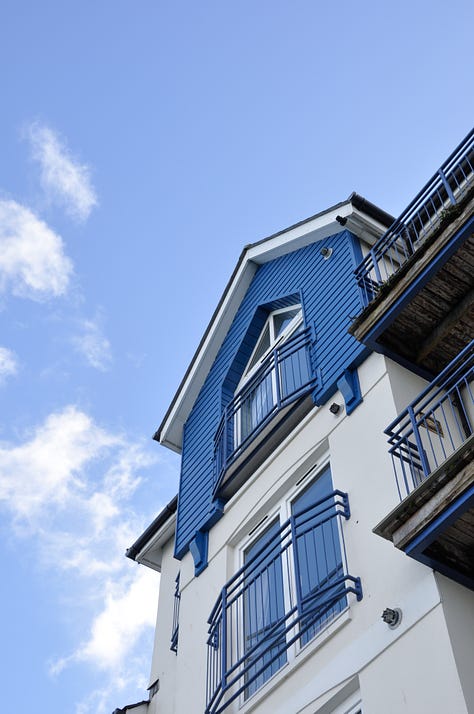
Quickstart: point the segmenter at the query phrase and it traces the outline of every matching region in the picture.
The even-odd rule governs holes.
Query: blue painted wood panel
[[[177,557],[182,557],[199,528],[205,530],[212,513],[213,461],[214,437],[224,404],[230,400],[259,334],[259,330],[268,311],[301,300],[306,325],[312,327],[315,336],[314,351],[314,366],[319,379],[314,396],[316,404],[324,403],[337,389],[336,383],[346,369],[360,364],[368,350],[347,333],[351,316],[357,315],[361,308],[359,292],[352,272],[361,258],[357,239],[347,230],[325,240],[296,251],[259,267],[239,308],[186,423],[182,457],[175,552]],[[322,245],[333,248],[331,259],[324,260],[320,253]]]

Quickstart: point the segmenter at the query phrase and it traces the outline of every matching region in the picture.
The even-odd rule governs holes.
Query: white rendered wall
[[[157,626],[157,643],[152,676],[160,676],[160,690],[154,699],[161,704],[150,714],[204,714],[205,701],[207,619],[223,585],[240,566],[239,550],[252,529],[267,515],[272,513],[282,498],[289,497],[297,481],[329,453],[334,487],[348,492],[352,515],[343,528],[350,574],[361,577],[364,596],[362,602],[351,601],[350,608],[330,628],[315,638],[239,709],[237,701],[228,706],[225,713],[327,714],[337,707],[346,690],[360,686],[364,714],[468,714],[464,699],[473,692],[463,692],[451,643],[464,655],[469,646],[454,615],[454,600],[446,590],[447,603],[442,602],[433,571],[411,559],[372,532],[372,528],[399,502],[383,430],[423,386],[423,381],[375,353],[358,369],[364,401],[349,417],[342,411],[335,417],[326,405],[313,411],[227,504],[224,516],[212,529],[209,541],[209,566],[195,579],[192,558],[188,553],[181,563],[181,601],[178,655],[169,652],[174,584],[178,564],[170,558],[163,558],[162,587]],[[403,613],[402,625],[392,631],[380,618],[385,607],[399,607]],[[166,691],[176,675],[174,697]],[[340,394],[330,400],[344,404]]]
[[[175,579],[181,564],[173,558],[173,552],[174,544],[172,538],[163,546],[158,607],[155,632],[155,638],[150,678],[150,686],[159,680],[159,689],[149,704],[148,714],[171,714],[175,711],[176,667],[177,655],[170,650],[173,618],[175,583]]]
[[[460,678],[463,691],[469,712],[474,712],[474,592],[457,584],[440,574],[436,574],[436,579],[441,596],[448,632]]]

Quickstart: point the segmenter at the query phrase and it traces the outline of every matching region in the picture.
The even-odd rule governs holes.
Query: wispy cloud
[[[88,414],[73,405],[51,414],[20,443],[0,444],[0,509],[9,514],[14,534],[21,539],[29,538],[35,548],[39,565],[55,573],[67,573],[66,581],[73,590],[85,613],[84,636],[70,652],[56,658],[50,667],[51,674],[59,676],[63,668],[84,665],[104,672],[103,689],[88,695],[77,707],[78,714],[101,714],[118,705],[117,693],[133,684],[143,687],[150,662],[142,659],[143,642],[151,643],[156,607],[158,576],[147,569],[134,567],[124,556],[124,552],[145,525],[133,512],[133,499],[142,482],[142,474],[156,462],[156,457],[148,452],[142,443],[132,441],[97,424]]]
[[[98,204],[97,196],[91,181],[90,168],[73,157],[65,142],[49,127],[35,121],[27,128],[27,135],[31,145],[33,158],[39,163],[41,172],[41,185],[49,201],[58,203],[63,206],[70,216],[80,221],[86,220],[94,207]]]
[[[18,369],[17,359],[15,353],[11,350],[5,347],[0,347],[0,385],[4,383],[7,378],[16,374]]]
[[[66,292],[72,272],[72,262],[65,254],[63,240],[29,209],[13,200],[0,200],[0,293],[10,291],[15,295],[40,300],[61,295]]]
[[[91,366],[101,371],[107,371],[112,359],[110,342],[103,334],[101,323],[102,321],[100,315],[93,320],[85,319],[80,324],[80,334],[73,337],[72,341],[75,348],[86,360]]]

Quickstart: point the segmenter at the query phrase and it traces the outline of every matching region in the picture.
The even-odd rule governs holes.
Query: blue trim
[[[406,546],[405,552],[413,557],[415,557],[435,540],[438,535],[454,522],[463,513],[474,504],[474,484],[457,498],[438,516],[428,525],[424,528],[422,532]]]
[[[436,539],[445,530],[470,508],[474,505],[474,484],[459,496],[415,538],[404,548],[404,552],[409,556],[441,573],[467,587],[474,591],[474,578],[467,576],[424,552]]]
[[[345,401],[347,415],[350,415],[363,400],[361,392],[357,369],[346,369],[341,377],[337,380],[337,386],[341,393]]]
[[[209,535],[208,531],[203,532],[202,530],[197,530],[194,537],[189,544],[189,549],[193,557],[195,568],[195,576],[197,576],[208,566],[208,545]]]
[[[418,276],[391,307],[385,312],[383,316],[366,336],[364,337],[363,342],[376,351],[380,351],[377,340],[380,336],[391,324],[407,303],[411,302],[418,293],[427,283],[431,278],[449,259],[456,251],[474,229],[474,214],[454,236],[453,236],[449,242],[425,268],[422,273]]]

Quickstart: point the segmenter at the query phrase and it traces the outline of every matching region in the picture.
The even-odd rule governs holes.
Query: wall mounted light
[[[392,629],[394,629],[400,625],[402,618],[402,611],[398,608],[386,608],[383,612],[381,617],[384,622]]]
[[[336,216],[336,221],[341,225],[343,226],[346,225],[347,221],[347,217],[343,217],[339,215]]]
[[[321,256],[326,260],[330,258],[333,252],[333,248],[323,247],[320,251]]]
[[[335,402],[330,405],[329,409],[332,414],[337,415],[339,412],[341,408],[341,406]]]

